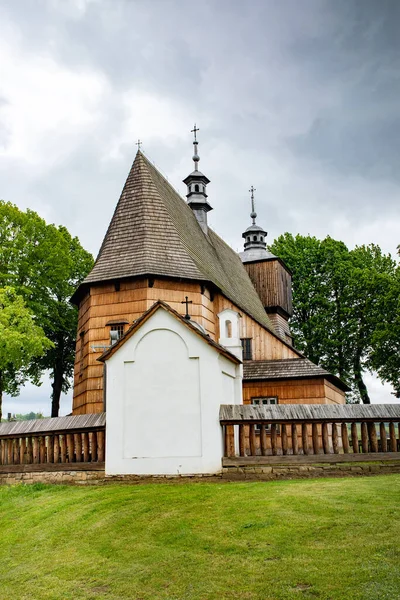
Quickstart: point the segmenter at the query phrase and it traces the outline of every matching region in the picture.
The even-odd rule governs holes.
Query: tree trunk
[[[354,360],[354,380],[357,386],[362,402],[366,404],[370,404],[371,403],[367,388],[362,377],[361,354],[359,350],[357,350]]]
[[[53,390],[52,393],[52,400],[51,417],[59,417],[60,400],[60,396],[61,396],[64,372],[62,361],[58,361],[55,365],[53,373],[54,379],[52,385]]]

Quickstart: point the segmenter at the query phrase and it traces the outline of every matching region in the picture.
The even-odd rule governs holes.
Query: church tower
[[[200,160],[198,153],[198,148],[197,133],[199,130],[195,124],[192,133],[194,133],[194,139],[193,143],[194,149],[193,159],[194,163],[194,171],[189,174],[183,181],[187,186],[187,201],[188,205],[192,210],[201,228],[206,235],[208,233],[207,214],[212,208],[207,200],[206,185],[211,182],[202,172],[198,170],[198,164]]]
[[[293,343],[288,321],[292,313],[292,279],[291,272],[282,260],[267,250],[266,245],[266,239],[267,233],[263,228],[256,224],[257,213],[255,211],[255,205],[254,196],[255,188],[251,185],[251,214],[252,224],[243,232],[244,244],[244,250],[240,255],[241,259],[250,278],[277,333],[288,343]]]

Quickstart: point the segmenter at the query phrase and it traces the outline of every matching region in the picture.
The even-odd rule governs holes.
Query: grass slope
[[[369,478],[245,483],[204,483],[129,485],[109,485],[104,487],[20,486],[0,488],[0,598],[17,600],[76,599],[133,599],[204,600],[245,599],[276,600],[305,598],[379,600],[400,598],[400,527],[398,517],[400,501],[400,475]]]

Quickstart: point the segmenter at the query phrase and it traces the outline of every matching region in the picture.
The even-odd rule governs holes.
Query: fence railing
[[[224,456],[228,458],[239,457],[283,457],[294,456],[351,455],[386,453],[400,453],[400,407],[396,405],[377,405],[373,406],[349,405],[342,406],[328,405],[257,406],[243,405],[222,405],[220,412],[220,420],[224,436]]]
[[[102,463],[105,459],[105,414],[35,420],[26,422],[4,423],[0,425],[0,466],[33,465],[50,465],[78,463]]]

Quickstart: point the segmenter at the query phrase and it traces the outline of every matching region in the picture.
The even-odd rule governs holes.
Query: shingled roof
[[[317,378],[321,377],[325,378],[344,391],[350,391],[350,389],[344,382],[321,367],[316,365],[306,358],[301,358],[297,359],[266,360],[260,361],[245,361],[243,365],[243,381],[255,381],[287,379]]]
[[[150,275],[211,282],[230,300],[264,327],[276,334],[259,297],[238,255],[214,232],[208,227],[208,235],[203,232],[192,211],[183,199],[142,153],[138,151],[93,268],[72,298],[76,302],[79,296],[79,291],[89,284],[122,278]]]

